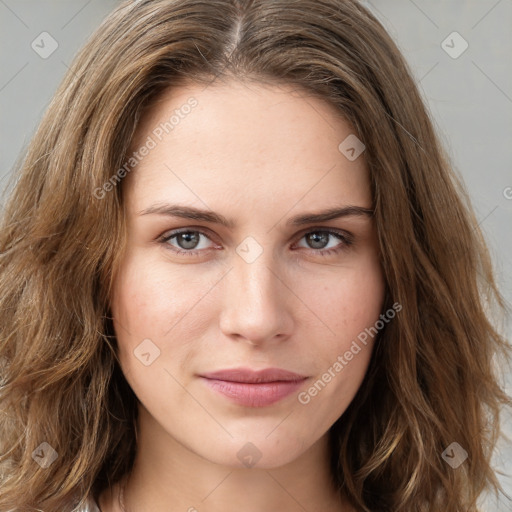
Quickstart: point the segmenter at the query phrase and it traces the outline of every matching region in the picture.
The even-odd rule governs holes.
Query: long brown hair
[[[355,0],[144,0],[124,2],[107,18],[77,56],[48,109],[17,171],[0,226],[0,510],[65,510],[73,500],[112,485],[131,469],[136,447],[135,427],[137,402],[119,367],[108,299],[125,240],[122,186],[104,187],[125,163],[138,121],[158,94],[187,80],[207,85],[214,80],[233,79],[292,84],[329,102],[350,123],[366,147],[364,157],[370,171],[376,223],[387,288],[386,310],[397,301],[404,309],[379,335],[365,380],[351,404],[330,430],[333,481],[358,509],[366,511],[476,511],[476,500],[484,489],[500,486],[489,462],[499,434],[500,409],[511,402],[498,380],[494,360],[510,354],[492,313],[507,310],[494,281],[490,259],[466,193],[438,139],[407,64],[379,21]],[[455,469],[441,455],[454,442],[467,452],[468,458]],[[36,463],[41,454],[52,464]]]

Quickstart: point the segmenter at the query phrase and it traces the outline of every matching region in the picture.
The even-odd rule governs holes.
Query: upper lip
[[[306,376],[282,369],[278,368],[268,368],[260,370],[253,370],[249,368],[235,368],[233,369],[227,369],[201,374],[202,377],[209,379],[213,379],[233,382],[254,383],[258,383],[282,381],[296,381],[305,380]]]

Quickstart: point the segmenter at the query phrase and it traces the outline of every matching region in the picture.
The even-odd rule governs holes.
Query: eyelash
[[[327,233],[339,239],[342,243],[338,247],[327,249],[305,249],[324,257],[330,256],[334,254],[340,253],[345,250],[353,244],[353,238],[351,234],[347,232],[337,231],[325,229],[312,229],[302,234],[300,240],[309,234]],[[185,255],[191,257],[199,257],[201,253],[209,249],[189,250],[182,250],[168,244],[169,240],[176,238],[179,234],[186,233],[199,233],[201,234],[210,240],[210,238],[204,230],[185,228],[160,236],[158,242],[164,245],[177,255]]]

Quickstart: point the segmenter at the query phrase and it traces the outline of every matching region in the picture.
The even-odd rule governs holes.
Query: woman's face
[[[221,85],[176,87],[154,104],[139,126],[133,148],[137,162],[124,181],[129,242],[115,283],[112,308],[122,370],[141,403],[142,427],[161,439],[172,440],[208,461],[234,466],[274,467],[295,460],[319,441],[346,409],[362,383],[375,339],[362,333],[377,322],[383,305],[384,285],[373,221],[363,210],[373,207],[362,143],[354,138],[353,130],[327,103],[288,87],[230,82]],[[239,373],[212,376],[212,372],[241,368],[246,370],[281,369],[303,377],[267,373],[267,383],[247,383],[251,375]],[[306,217],[341,208],[341,216],[327,220]]]

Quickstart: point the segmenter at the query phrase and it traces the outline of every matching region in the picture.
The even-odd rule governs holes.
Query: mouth
[[[236,368],[207,373],[200,375],[201,378],[209,388],[241,406],[252,407],[262,407],[271,405],[283,399],[301,387],[308,377],[297,373],[277,368],[269,368],[257,371],[246,368]]]

